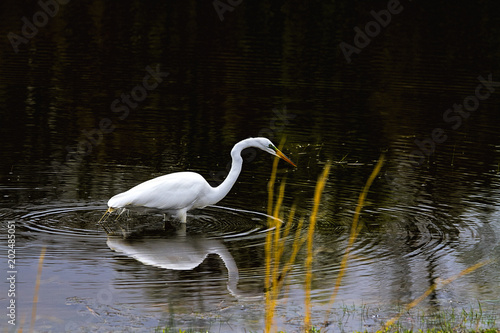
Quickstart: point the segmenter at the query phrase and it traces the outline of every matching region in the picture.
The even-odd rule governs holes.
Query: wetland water
[[[101,3],[69,2],[54,9],[45,22],[39,13],[36,33],[22,26],[43,8],[14,1],[4,1],[0,13],[0,33],[5,37],[0,52],[0,209],[3,282],[0,297],[3,314],[0,328],[12,330],[30,327],[40,253],[46,248],[38,292],[35,329],[40,332],[151,331],[158,326],[224,332],[262,331],[264,323],[265,256],[267,189],[273,159],[260,151],[246,150],[243,170],[231,193],[216,206],[188,213],[187,227],[163,225],[161,213],[133,212],[112,223],[118,234],[109,238],[97,224],[110,197],[148,179],[166,173],[188,170],[198,172],[215,186],[226,176],[232,145],[249,136],[267,136],[277,144],[286,137],[283,152],[297,164],[296,169],[280,161],[277,182],[287,181],[283,205],[285,217],[295,204],[294,229],[303,216],[305,235],[317,179],[327,161],[333,162],[321,201],[313,246],[314,253],[312,290],[313,324],[321,326],[330,310],[328,331],[374,330],[433,285],[483,261],[500,258],[500,83],[498,13],[486,3],[464,6],[401,2],[384,28],[371,31],[365,40],[353,27],[364,28],[388,3],[254,2],[243,2],[220,17],[212,3],[139,2]],[[436,290],[418,305],[426,313],[477,308],[493,316],[500,312],[500,263],[496,260]],[[291,332],[300,330],[304,313],[305,252],[303,248],[284,283],[276,311],[277,328]],[[361,191],[381,152],[387,160],[371,188],[361,215],[362,230],[353,247],[335,304],[328,304],[348,241],[353,215]],[[15,234],[15,264],[9,261],[9,235]],[[358,48],[347,60],[339,45],[343,42]],[[9,323],[8,306],[15,299],[15,328]],[[284,256],[290,255],[294,238],[286,236]],[[8,33],[21,36],[16,51]]]

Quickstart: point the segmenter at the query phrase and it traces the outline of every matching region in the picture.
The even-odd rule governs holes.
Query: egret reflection
[[[221,240],[212,238],[207,238],[201,235],[191,235],[186,232],[186,225],[182,224],[176,228],[174,233],[166,234],[162,237],[142,236],[136,234],[132,237],[125,238],[118,236],[108,235],[107,244],[110,249],[116,252],[122,253],[144,264],[170,270],[183,270],[181,271],[193,270],[205,261],[208,255],[215,254],[219,256],[223,261],[228,272],[228,276],[227,289],[233,296],[239,299],[259,299],[264,296],[261,294],[243,292],[238,289],[239,273],[237,265],[233,257]]]

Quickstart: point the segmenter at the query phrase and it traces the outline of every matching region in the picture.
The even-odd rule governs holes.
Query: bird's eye
[[[274,145],[270,144],[269,144],[268,148],[270,148],[274,150],[276,150],[276,147]]]

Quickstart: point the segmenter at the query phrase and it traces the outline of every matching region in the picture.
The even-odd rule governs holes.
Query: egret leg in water
[[[111,230],[107,227],[105,223],[108,218],[114,210],[115,209],[110,208],[109,207],[107,211],[106,211],[98,222],[97,224],[101,226],[105,231],[107,234],[110,234]],[[104,217],[104,221],[103,219]]]
[[[231,151],[232,163],[230,171],[225,180],[218,187],[212,187],[200,174],[192,172],[180,172],[164,175],[139,184],[125,192],[113,196],[108,202],[108,209],[99,222],[100,224],[105,215],[115,210],[132,206],[158,209],[176,217],[183,223],[186,223],[186,217],[189,210],[215,204],[225,197],[229,192],[236,181],[241,171],[243,162],[241,155],[242,150],[246,148],[253,147],[258,148],[272,155],[277,156],[294,166],[297,166],[277,148],[269,139],[261,137],[249,138],[236,143]],[[106,218],[102,223],[106,222]]]

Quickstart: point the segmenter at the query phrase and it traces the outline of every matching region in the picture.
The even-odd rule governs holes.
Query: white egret
[[[229,192],[236,181],[241,171],[243,160],[241,156],[242,150],[249,147],[255,147],[278,157],[295,166],[297,166],[281,152],[269,139],[261,137],[249,138],[236,143],[231,151],[232,165],[228,175],[224,181],[217,187],[212,187],[200,174],[193,172],[178,172],[160,176],[142,183],[132,188],[125,192],[113,196],[108,202],[108,209],[103,217],[108,213],[120,208],[124,209],[129,206],[134,206],[159,209],[172,215],[179,219],[181,222],[186,223],[186,215],[189,210],[215,204],[225,197]]]

